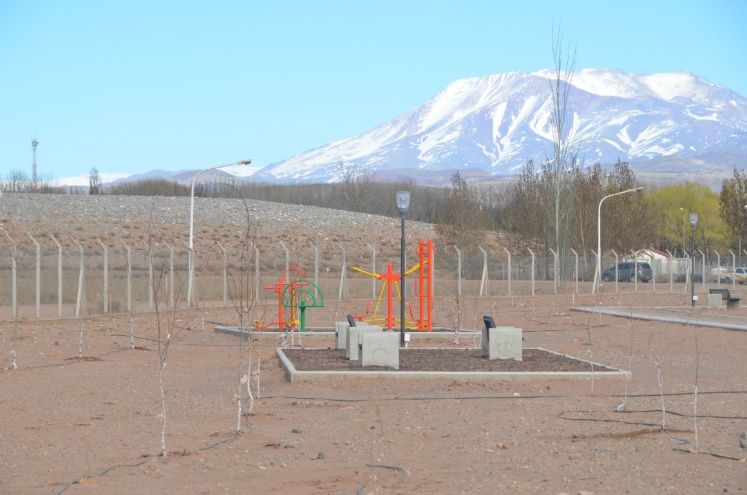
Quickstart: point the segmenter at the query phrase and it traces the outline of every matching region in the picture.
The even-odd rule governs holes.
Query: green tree
[[[720,195],[720,213],[732,236],[732,247],[736,247],[741,258],[742,250],[742,240],[747,229],[747,209],[744,208],[747,203],[747,174],[734,168],[732,178],[724,180]]]
[[[685,248],[689,253],[691,232],[688,220],[689,213],[693,212],[699,214],[699,220],[696,232],[696,249],[715,249],[723,253],[728,249],[730,236],[729,230],[720,213],[720,196],[706,186],[692,182],[688,182],[663,187],[650,195],[651,199],[658,213],[660,246],[664,248]]]

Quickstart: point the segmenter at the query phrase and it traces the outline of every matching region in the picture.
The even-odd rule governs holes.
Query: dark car
[[[622,262],[617,265],[618,279],[620,281],[635,281],[636,279],[642,282],[649,282],[652,277],[652,271],[649,263],[645,262]],[[607,282],[615,280],[615,267],[613,266],[605,269],[602,273],[602,280]],[[636,266],[637,268],[637,276],[636,273]]]

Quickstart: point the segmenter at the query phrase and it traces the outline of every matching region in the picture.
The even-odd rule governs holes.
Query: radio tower
[[[32,154],[33,158],[32,165],[32,184],[36,186],[37,180],[37,172],[36,153],[37,147],[39,143],[37,139],[33,138],[31,142],[32,148]]]

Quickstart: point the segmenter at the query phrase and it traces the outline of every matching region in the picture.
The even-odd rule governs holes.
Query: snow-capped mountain
[[[289,182],[323,182],[336,180],[340,162],[355,166],[364,166],[383,176],[391,176],[393,171],[402,176],[457,169],[480,169],[494,176],[514,174],[529,158],[541,163],[551,152],[551,99],[550,86],[555,74],[547,69],[532,73],[506,73],[455,81],[423,105],[361,135],[337,141],[265,167],[252,176],[253,180]],[[654,164],[663,163],[686,167],[720,156],[747,157],[747,98],[688,72],[636,75],[617,70],[585,69],[573,74],[567,108],[569,137],[578,149],[579,157],[587,163],[613,163],[619,159],[629,161],[633,167],[651,170]],[[735,162],[718,163],[727,172]]]

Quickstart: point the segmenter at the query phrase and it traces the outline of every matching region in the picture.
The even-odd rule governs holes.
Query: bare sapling
[[[237,274],[232,277],[228,289],[228,294],[232,305],[236,313],[239,325],[238,364],[238,392],[234,397],[237,403],[236,430],[239,434],[242,430],[241,420],[243,416],[249,416],[252,412],[254,405],[254,396],[252,392],[253,364],[252,357],[253,341],[259,341],[259,337],[254,338],[254,325],[250,324],[255,296],[251,288],[253,280],[248,273],[254,259],[257,236],[257,224],[252,220],[248,206],[240,191],[236,190],[244,208],[245,222],[243,234],[239,247],[239,264]],[[243,342],[246,338],[248,349],[248,364],[245,373],[243,364],[244,356]],[[260,370],[258,361],[256,373],[258,377]],[[259,380],[257,379],[257,390],[259,386]],[[242,405],[247,402],[246,408]]]
[[[153,281],[153,296],[155,316],[157,349],[158,353],[158,374],[161,409],[160,417],[161,421],[161,431],[160,440],[162,457],[166,458],[168,454],[166,441],[167,423],[165,372],[168,354],[177,332],[175,324],[177,303],[167,312],[161,312],[161,290],[167,271],[165,260],[162,261]],[[148,256],[151,257],[155,243],[152,234],[152,225],[153,215],[158,198],[156,195],[151,207],[148,225]],[[149,266],[152,266],[152,257],[149,261]]]
[[[594,313],[589,313],[587,320],[586,330],[587,332],[587,350],[586,352],[589,356],[589,361],[591,368],[591,385],[590,394],[593,396],[595,392],[595,376],[594,369],[593,352],[591,332],[591,319]]]
[[[697,326],[694,325],[695,359],[695,380],[694,387],[693,410],[694,431],[695,443],[695,448],[696,452],[700,452],[698,421],[698,413],[697,409],[698,403],[698,393],[699,371],[699,348]]]
[[[130,317],[128,322],[129,332],[129,336],[130,348],[134,350],[135,349],[134,340],[134,322],[132,317]]]

